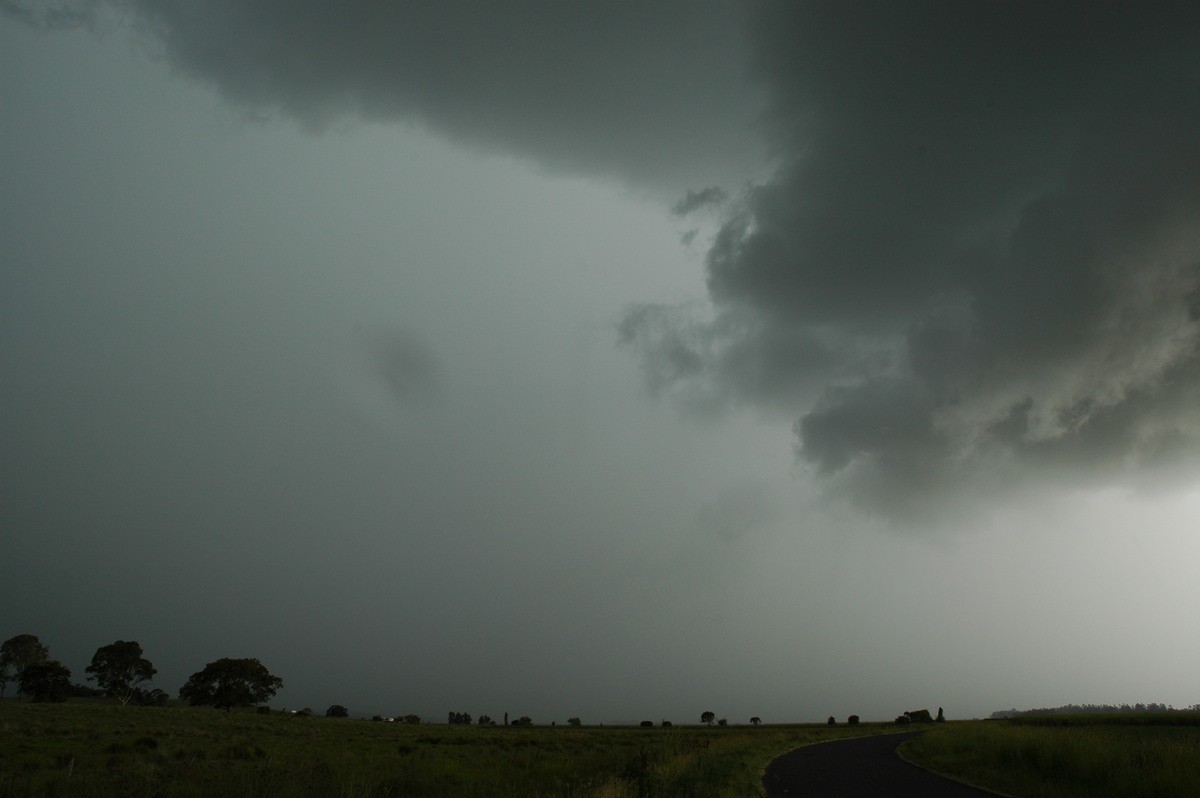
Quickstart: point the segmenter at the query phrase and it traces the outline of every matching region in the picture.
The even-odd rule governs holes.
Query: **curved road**
[[[923,732],[919,731],[833,741],[798,748],[773,760],[764,772],[763,783],[769,798],[800,798],[811,796],[818,798],[916,798],[996,798],[994,794],[935,775],[902,760],[895,752],[901,742]]]

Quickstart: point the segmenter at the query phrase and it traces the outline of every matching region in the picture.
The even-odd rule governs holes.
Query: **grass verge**
[[[923,767],[975,785],[1024,798],[1193,798],[1200,793],[1200,717],[1177,715],[1045,716],[1007,720],[941,724],[927,733],[902,744],[901,754]]]

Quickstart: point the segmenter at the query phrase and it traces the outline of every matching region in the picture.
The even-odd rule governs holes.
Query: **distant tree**
[[[325,714],[326,717],[337,718],[346,718],[349,716],[348,709],[342,705],[330,705]]]
[[[186,700],[192,705],[209,705],[219,708],[231,709],[236,706],[249,706],[264,703],[274,696],[283,683],[280,678],[270,673],[257,658],[239,659],[223,658],[208,664],[203,670],[192,675],[179,692],[180,698]]]
[[[716,717],[714,712],[706,711],[701,714],[700,718],[702,723],[709,725],[713,723]]]
[[[486,726],[495,725],[495,722],[491,719],[489,715],[483,714],[478,719],[477,724],[481,726]]]
[[[104,690],[84,684],[72,683],[68,691],[68,698],[104,698],[107,694]]]
[[[858,715],[850,715],[848,718],[848,724],[852,726],[859,725],[860,719]]]
[[[827,718],[827,726],[836,726],[836,718],[832,715]]]
[[[580,717],[572,717],[568,719],[568,725],[577,727],[582,725]]]
[[[726,726],[728,722],[726,718],[722,718],[717,721],[718,726]]]
[[[660,723],[662,728],[672,728],[673,726],[672,722],[668,720],[664,720]]]
[[[653,721],[648,720],[640,721],[640,727],[645,728],[653,728]]]
[[[935,722],[945,722],[944,711],[942,707],[939,707],[937,713],[935,720]]]
[[[19,673],[19,692],[29,697],[35,702],[64,702],[71,688],[70,671],[57,660],[47,660],[26,665]]]
[[[404,715],[402,719],[404,723],[412,725],[419,725],[421,722],[421,718],[419,715],[411,713]]]
[[[903,714],[908,717],[911,723],[930,723],[935,722],[928,709],[919,709],[921,710],[907,711]]]
[[[518,727],[528,727],[533,725],[532,719],[528,716],[521,716],[520,718],[512,721],[511,725]]]
[[[760,717],[756,716],[750,718],[750,722],[755,726],[758,726],[762,722]]]
[[[139,688],[134,690],[130,703],[142,706],[155,706],[162,707],[167,706],[169,700],[169,696],[164,690],[157,688],[146,690]]]
[[[11,681],[19,682],[21,673],[29,665],[50,660],[48,649],[35,635],[23,634],[12,637],[0,645],[0,697],[2,697],[7,683]]]
[[[117,641],[112,644],[98,648],[85,671],[90,674],[87,678],[94,681],[110,695],[119,699],[122,705],[126,705],[136,694],[140,683],[149,681],[157,671],[150,662],[143,657],[142,647],[135,641]]]

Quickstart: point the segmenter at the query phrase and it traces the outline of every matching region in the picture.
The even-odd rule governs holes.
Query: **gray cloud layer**
[[[702,408],[747,404],[785,410],[793,416],[799,457],[856,500],[892,515],[915,514],[935,496],[1015,485],[1031,475],[1114,478],[1194,461],[1198,434],[1200,276],[1200,9],[1188,3],[907,2],[713,3],[419,3],[130,0],[115,5],[133,12],[176,66],[216,86],[230,100],[258,110],[280,110],[318,128],[345,116],[416,119],[460,141],[530,157],[548,168],[607,175],[651,189],[675,191],[679,214],[721,201],[757,168],[764,143],[774,158],[775,173],[729,204],[705,261],[713,312],[703,317],[682,307],[633,307],[621,323],[621,340],[638,350],[653,388]],[[7,2],[9,14],[31,16],[20,3]]]
[[[1198,433],[1197,302],[1200,295],[1200,53],[1195,49],[1200,13],[1185,4],[939,3],[819,3],[771,5],[760,16],[752,39],[757,73],[770,89],[770,139],[783,164],[770,180],[755,188],[721,227],[707,256],[708,285],[719,316],[707,323],[664,320],[664,309],[638,308],[626,318],[625,339],[639,341],[661,386],[692,396],[707,389],[725,401],[793,403],[799,455],[856,498],[891,514],[917,513],[936,494],[1048,474],[1113,477],[1194,459]]]

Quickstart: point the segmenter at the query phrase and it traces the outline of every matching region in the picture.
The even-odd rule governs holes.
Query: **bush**
[[[71,690],[70,671],[57,660],[50,660],[26,666],[19,674],[19,693],[31,697],[34,702],[64,702]]]

